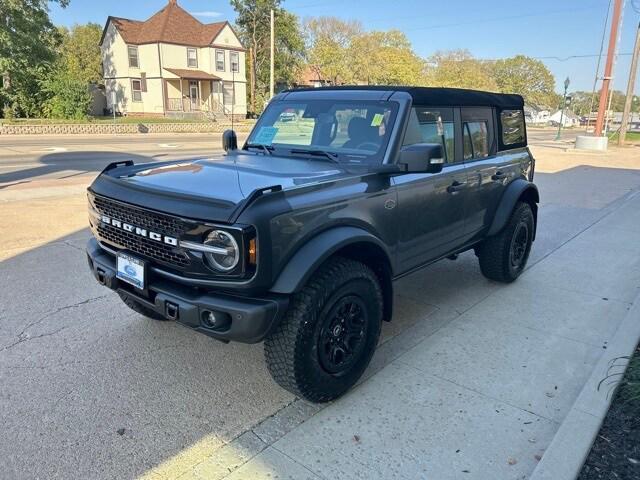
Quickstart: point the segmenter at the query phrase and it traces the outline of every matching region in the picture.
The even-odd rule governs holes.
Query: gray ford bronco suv
[[[87,244],[88,264],[98,282],[116,291],[124,303],[140,314],[156,320],[172,320],[222,341],[263,342],[267,366],[275,381],[290,392],[315,402],[325,402],[344,394],[365,371],[379,339],[382,321],[392,321],[393,281],[437,261],[473,249],[483,274],[493,281],[512,282],[523,272],[536,233],[538,192],[533,180],[535,162],[527,147],[522,97],[467,90],[408,87],[339,87],[285,91],[272,99],[240,150],[233,130],[223,133],[225,155],[204,159],[135,165],[130,161],[108,165],[88,189],[90,227],[94,235]]]

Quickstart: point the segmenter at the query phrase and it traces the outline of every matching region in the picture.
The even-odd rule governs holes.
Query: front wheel
[[[369,363],[376,347],[381,329],[383,298],[376,274],[363,263],[338,257],[330,260],[318,270],[304,288],[293,297],[288,311],[273,333],[265,340],[265,358],[268,369],[274,380],[281,386],[292,393],[313,402],[326,402],[341,396],[356,383]]]
[[[476,250],[482,274],[489,279],[506,283],[515,281],[525,268],[531,249],[534,233],[535,223],[533,214],[530,204],[518,201],[506,226],[497,234],[484,240]]]

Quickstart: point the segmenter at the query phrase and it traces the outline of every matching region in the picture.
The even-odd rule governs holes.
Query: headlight
[[[223,272],[228,272],[234,269],[238,264],[240,257],[240,251],[237,243],[233,236],[225,231],[221,230],[214,230],[207,235],[204,244],[212,248],[205,252],[205,256],[212,267]]]

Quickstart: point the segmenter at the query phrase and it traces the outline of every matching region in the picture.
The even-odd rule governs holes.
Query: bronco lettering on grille
[[[178,239],[171,237],[162,235],[158,233],[147,230],[118,220],[102,214],[101,221],[104,223],[116,228],[118,228],[133,234],[173,246],[178,246]]]

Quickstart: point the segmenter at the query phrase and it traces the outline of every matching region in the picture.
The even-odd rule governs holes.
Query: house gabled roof
[[[145,21],[140,21],[110,16],[107,20],[100,43],[102,45],[109,23],[113,24],[127,44],[138,45],[163,42],[167,43],[198,47],[205,47],[211,45],[226,25],[230,25],[227,21],[203,24],[178,5],[177,0],[169,0],[167,5],[151,17]]]

